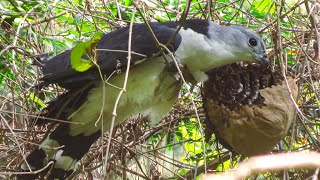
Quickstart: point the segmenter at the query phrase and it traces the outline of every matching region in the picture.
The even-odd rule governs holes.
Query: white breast
[[[157,59],[148,60],[131,68],[128,79],[126,92],[122,94],[117,110],[117,113],[115,125],[120,123],[129,118],[134,117],[140,114],[149,117],[152,123],[159,122],[171,109],[171,108],[177,99],[182,84],[174,77],[172,73],[165,71],[165,61],[161,58],[155,58]],[[86,102],[70,117],[72,122],[79,122],[83,125],[71,125],[71,134],[76,135],[84,132],[86,136],[97,131],[101,126],[101,122],[103,122],[104,130],[109,130],[110,128],[112,116],[112,112],[115,102],[120,90],[108,84],[100,83],[97,88],[94,88],[90,93]],[[113,76],[108,83],[118,87],[122,87],[125,75],[124,71],[123,73]],[[98,126],[93,126],[100,116]]]

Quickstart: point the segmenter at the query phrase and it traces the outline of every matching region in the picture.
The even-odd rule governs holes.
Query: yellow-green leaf
[[[83,72],[88,70],[88,69],[94,65],[95,57],[95,49],[96,45],[101,38],[102,34],[103,33],[96,33],[90,40],[86,42],[82,42],[78,44],[72,49],[71,54],[71,65],[73,69],[79,72]],[[83,55],[88,55],[88,57],[91,57],[87,60],[82,58]]]
[[[29,99],[33,102],[34,102],[39,105],[43,108],[46,108],[47,107],[42,100],[38,98],[35,94],[31,92],[29,95]]]

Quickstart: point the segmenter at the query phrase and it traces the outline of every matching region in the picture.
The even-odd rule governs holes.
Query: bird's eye
[[[257,46],[257,40],[254,38],[250,38],[249,41],[249,45],[255,47],[253,46]]]

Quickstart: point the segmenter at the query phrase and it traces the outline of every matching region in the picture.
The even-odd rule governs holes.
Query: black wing
[[[71,50],[68,50],[44,62],[44,65],[42,69],[44,75],[42,79],[47,84],[56,83],[68,89],[73,89],[81,86],[91,80],[99,79],[100,77],[96,67],[91,67],[88,71],[82,72],[78,72],[72,69],[70,59]],[[117,64],[125,68],[127,65],[129,31],[129,27],[125,27],[109,33],[102,36],[96,47],[98,49],[104,49],[119,50],[124,52],[104,51],[98,51],[98,63],[103,74],[104,75],[109,75],[113,72],[118,69]],[[132,64],[145,58],[149,58],[160,51],[152,35],[145,24],[134,24],[132,31],[132,39],[131,48],[133,52],[145,55],[144,56],[133,54],[131,60]],[[166,44],[173,35],[178,24],[177,22],[162,23],[152,22],[150,25],[155,35],[160,43]],[[167,47],[174,52],[179,46],[181,42],[181,37],[178,33]]]

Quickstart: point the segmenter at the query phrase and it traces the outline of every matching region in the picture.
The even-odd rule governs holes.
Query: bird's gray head
[[[233,53],[238,60],[240,60],[252,62],[256,62],[267,63],[268,59],[265,46],[262,40],[257,33],[254,32],[243,27],[237,26],[222,26],[214,28],[212,35],[213,35],[215,39],[219,39],[222,43],[228,47],[229,51]]]
[[[179,47],[175,53],[180,60],[181,64],[183,64],[193,76],[197,82],[204,82],[207,77],[205,74],[208,70],[229,64],[241,61],[256,62],[267,64],[268,60],[264,43],[258,35],[252,31],[242,27],[234,26],[222,26],[210,21],[207,33],[205,34],[195,32],[189,29],[181,29],[179,33],[182,37],[182,41]]]

